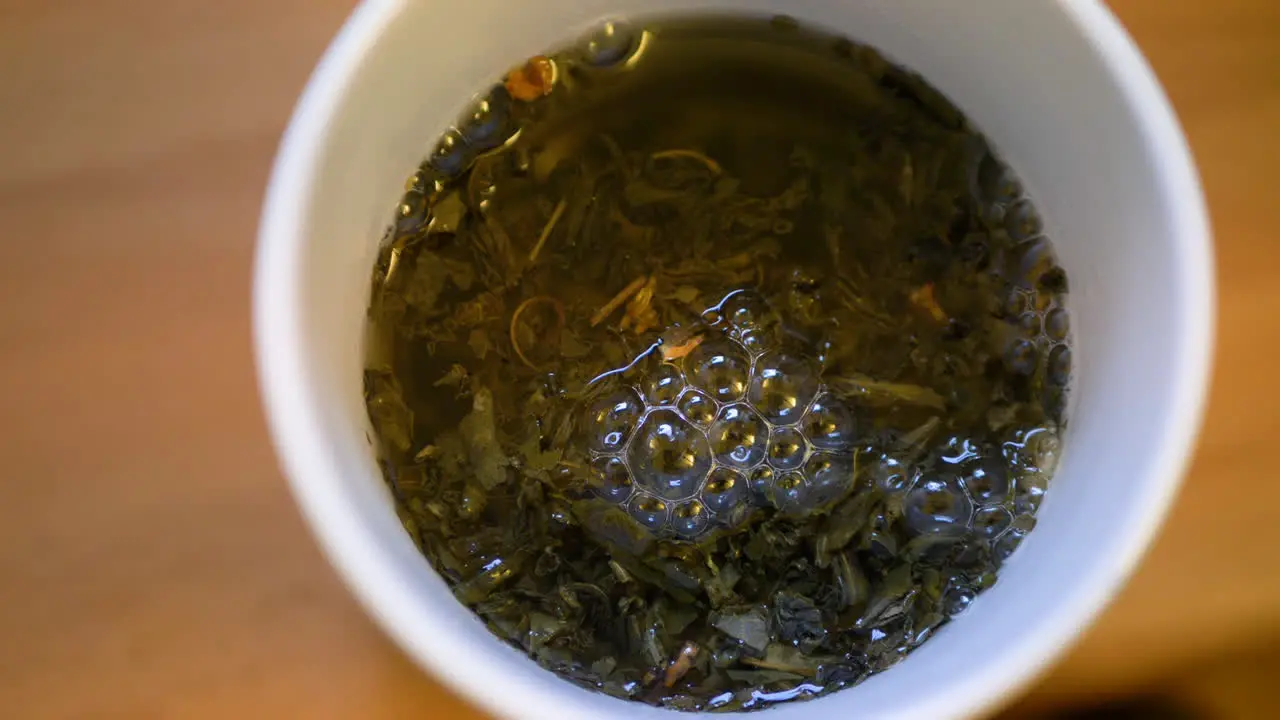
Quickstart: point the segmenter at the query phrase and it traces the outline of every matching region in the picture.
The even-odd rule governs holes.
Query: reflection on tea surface
[[[945,97],[869,48],[803,30],[790,21],[708,17],[632,26],[610,23],[570,47],[523,63],[475,101],[410,179],[374,272],[365,394],[383,466],[405,527],[458,596],[499,636],[567,680],[620,697],[678,709],[752,709],[838,690],[896,663],[996,581],[997,570],[1028,532],[1055,467],[1071,365],[1065,276],[1017,179]]]

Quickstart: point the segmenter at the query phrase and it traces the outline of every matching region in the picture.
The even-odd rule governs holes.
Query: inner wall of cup
[[[1033,533],[1007,566],[997,586],[899,666],[847,692],[770,713],[780,720],[824,711],[850,717],[912,716],[943,717],[1000,693],[1069,637],[1081,608],[1112,589],[1098,586],[1118,547],[1132,552],[1131,533],[1150,512],[1145,503],[1169,478],[1155,476],[1177,368],[1174,361],[1186,316],[1170,217],[1156,174],[1159,165],[1130,108],[1093,48],[1058,4],[980,0],[956,3],[800,1],[785,3],[788,14],[870,43],[929,79],[974,118],[1019,173],[1038,206],[1068,274],[1075,349],[1074,405],[1061,466]],[[491,708],[511,713],[517,698],[526,717],[647,717],[652,710],[579,690],[548,675],[495,638],[459,604],[402,532],[371,452],[361,389],[361,343],[373,259],[405,179],[471,97],[514,63],[564,40],[601,18],[640,8],[657,13],[696,8],[764,12],[784,6],[775,1],[585,0],[431,2],[389,2],[381,37],[359,64],[332,119],[303,222],[306,241],[300,249],[305,354],[313,364],[313,394],[324,399],[322,419],[340,477],[335,480],[358,525],[385,554],[400,589],[410,589],[412,600],[381,606],[387,588],[362,589],[376,614],[413,656]],[[491,681],[502,685],[501,697],[481,696]],[[356,584],[364,582],[359,568],[344,568]]]

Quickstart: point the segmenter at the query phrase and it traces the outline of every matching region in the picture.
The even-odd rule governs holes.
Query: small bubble
[[[750,362],[745,353],[736,345],[727,341],[706,341],[695,348],[686,359],[686,365],[691,383],[721,402],[731,402],[741,398],[746,388],[749,377]]]
[[[397,229],[400,233],[414,232],[421,228],[428,218],[426,197],[421,193],[414,190],[406,193],[397,209],[398,218],[396,223]]]
[[[1025,534],[1014,529],[1009,529],[994,542],[993,547],[993,553],[996,559],[1000,562],[1006,561],[1013,553],[1022,542],[1025,536]]]
[[[1033,342],[1023,338],[1017,338],[1005,353],[1005,363],[1012,372],[1023,375],[1034,375],[1038,361],[1038,352]]]
[[[1040,335],[1041,329],[1041,320],[1039,314],[1032,312],[1028,312],[1021,315],[1018,319],[1017,323],[1026,338],[1033,339]]]
[[[717,410],[716,402],[703,393],[697,390],[689,389],[681,397],[678,404],[679,410],[686,418],[699,427],[705,427],[714,421]]]
[[[983,458],[967,463],[960,480],[972,499],[979,504],[1004,501],[1008,494],[1009,489],[1008,470],[1004,463],[994,458]]]
[[[775,506],[785,512],[794,513],[807,510],[807,487],[803,475],[798,472],[790,472],[778,476],[775,481],[772,495]]]
[[[620,504],[625,502],[631,495],[633,488],[631,476],[625,464],[621,459],[614,457],[602,457],[593,461],[591,466],[592,470],[591,486],[597,495],[606,500]]]
[[[842,456],[819,454],[812,457],[805,466],[804,471],[810,481],[810,503],[812,507],[823,506],[845,495],[853,486],[853,465],[849,458]]]
[[[971,502],[954,476],[931,474],[920,478],[912,491],[908,494],[905,505],[905,517],[908,527],[918,534],[944,531],[954,527],[961,527],[968,524],[972,511]]]
[[[645,378],[645,394],[650,403],[657,405],[663,405],[671,403],[680,395],[684,388],[684,379],[679,368],[669,363],[662,363]]]
[[[897,492],[905,489],[909,481],[908,470],[899,459],[886,454],[881,457],[874,471],[874,479],[877,486],[882,489],[891,492]]]
[[[1013,277],[1009,278],[1023,291],[1029,293],[1041,287],[1041,278],[1050,270],[1056,266],[1056,262],[1053,249],[1047,238],[1041,237],[1036,237],[1017,244],[1014,249],[1017,258]]]
[[[1004,311],[1005,317],[1014,318],[1021,316],[1031,306],[1030,297],[1022,290],[1015,288],[1010,290],[1005,302]]]
[[[450,129],[441,138],[428,162],[433,169],[450,178],[460,175],[471,162],[470,154],[462,136],[457,129]]]
[[[974,531],[987,538],[993,538],[999,535],[1009,527],[1013,521],[1013,517],[1007,509],[1001,506],[982,507],[975,512],[972,523]]]
[[[770,463],[779,470],[792,470],[797,468],[804,462],[806,451],[804,436],[797,430],[793,428],[779,428],[774,431],[769,444],[768,455]]]
[[[789,425],[798,421],[818,389],[817,372],[811,363],[801,357],[787,353],[774,351],[767,353],[760,358],[753,376],[748,394],[749,401],[771,422],[782,425]]]
[[[477,149],[485,150],[497,147],[507,140],[508,134],[511,98],[504,86],[498,84],[486,96],[479,98],[467,112],[459,124],[462,138],[466,143]]]
[[[1058,345],[1051,350],[1048,360],[1048,378],[1051,383],[1058,386],[1066,386],[1070,380],[1071,372],[1071,352],[1069,347],[1065,345]]]
[[[600,398],[590,406],[584,424],[588,434],[588,444],[591,449],[598,452],[615,452],[621,450],[634,430],[636,424],[643,412],[644,405],[638,395],[631,389],[622,389]]]
[[[630,54],[635,44],[635,34],[627,23],[611,21],[604,23],[587,37],[584,49],[584,57],[589,64],[600,67],[618,64]]]
[[[739,341],[747,350],[753,353],[757,353],[762,352],[767,349],[770,344],[764,331],[755,329],[748,329],[740,332],[738,337]]]
[[[1040,508],[1047,486],[1047,481],[1045,475],[1037,471],[1030,471],[1021,475],[1016,481],[1014,510],[1020,515],[1027,514],[1033,514]]]
[[[964,612],[971,605],[975,598],[975,594],[971,590],[961,587],[956,587],[947,590],[944,594],[943,599],[943,604],[944,610],[948,616],[954,617]]]
[[[732,405],[724,408],[708,432],[712,450],[717,460],[726,464],[744,468],[753,466],[764,458],[767,445],[768,426],[755,412],[745,405]]]
[[[630,505],[630,516],[644,527],[654,532],[660,531],[666,526],[668,510],[666,503],[655,497],[639,493],[632,501]]]
[[[1024,451],[1027,455],[1029,464],[1049,476],[1055,471],[1058,463],[1061,444],[1058,434],[1047,428],[1039,428],[1026,435]]]
[[[1044,325],[1046,335],[1052,340],[1058,342],[1065,341],[1069,332],[1069,317],[1066,311],[1060,307],[1049,312],[1045,318]]]
[[[709,524],[709,514],[704,506],[697,499],[677,506],[672,515],[672,525],[675,532],[682,537],[691,538],[701,534]]]
[[[708,507],[717,514],[728,513],[746,501],[749,492],[747,479],[740,473],[732,469],[721,467],[712,471],[707,480],[703,495],[703,499]]]
[[[801,426],[805,435],[816,448],[827,450],[843,450],[850,447],[854,440],[854,422],[852,414],[847,405],[834,395],[825,394],[818,397],[803,419]]]
[[[778,323],[774,312],[763,298],[756,293],[748,291],[744,291],[731,296],[724,304],[723,309],[730,323],[738,330],[771,328]]]
[[[1027,240],[1037,236],[1043,231],[1043,224],[1037,211],[1030,201],[1023,199],[1010,206],[1006,213],[1006,229],[1011,238],[1017,241]]]
[[[752,471],[749,482],[752,496],[756,502],[767,502],[771,496],[775,475],[774,470],[768,466],[761,466]]]

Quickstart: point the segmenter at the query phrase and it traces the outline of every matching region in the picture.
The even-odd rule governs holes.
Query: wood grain
[[[255,717],[476,718],[480,716],[405,660],[364,618],[315,549],[292,506],[268,445],[254,385],[249,328],[249,270],[260,198],[277,140],[310,68],[353,4],[351,0],[231,0],[214,3],[108,0],[0,0],[0,492],[0,716],[8,718],[218,718],[241,712]],[[1280,493],[1267,453],[1280,431],[1280,377],[1271,353],[1280,353],[1280,245],[1274,238],[1280,226],[1280,6],[1269,0],[1117,0],[1113,6],[1147,53],[1179,111],[1201,167],[1217,233],[1221,307],[1215,379],[1206,427],[1188,483],[1162,537],[1130,586],[1089,634],[1033,693],[1032,702],[1122,690],[1168,669],[1238,646],[1280,637],[1280,554],[1274,526]]]

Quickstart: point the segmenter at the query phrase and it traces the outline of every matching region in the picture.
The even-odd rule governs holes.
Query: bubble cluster
[[[760,507],[802,515],[834,502],[853,488],[855,427],[852,410],[822,386],[817,365],[803,353],[779,342],[777,313],[753,292],[731,295],[711,317],[701,343],[681,359],[651,363],[630,380],[603,393],[584,406],[582,421],[591,458],[591,488],[596,496],[623,508],[637,524],[659,536],[695,541],[718,528],[736,527]]]
[[[1068,316],[1062,295],[1015,284],[1010,290],[1003,311],[1009,331],[1000,350],[1007,368],[1013,373],[1029,377],[1042,376],[1045,386],[1062,390],[1068,386],[1071,374],[1069,342],[1070,329]]]
[[[980,444],[964,438],[953,438],[945,449],[910,466],[890,452],[884,453],[872,471],[871,482],[881,489],[902,498],[902,517],[907,531],[913,535],[967,535],[984,541],[999,561],[1006,559],[1035,525],[1035,516],[1056,466],[1060,440],[1054,430],[1048,427],[1029,427],[1011,431],[1003,442]]]
[[[503,80],[474,97],[455,122],[437,141],[417,173],[410,178],[409,184],[425,197],[455,181],[476,165],[477,159],[510,143],[520,132],[521,128],[540,115],[539,102],[547,95],[573,91],[560,80],[561,65],[571,66],[580,78],[585,74],[601,77],[630,68],[638,60],[650,38],[650,33],[622,21],[604,21],[595,26],[572,47],[566,48],[554,57],[536,56]],[[420,214],[411,208],[401,214],[415,217]]]
[[[990,271],[1003,280],[1005,286],[1003,304],[996,313],[1004,317],[1008,329],[994,350],[1002,359],[1006,368],[1015,375],[1034,380],[1045,389],[1044,403],[1054,415],[1062,410],[1061,404],[1071,376],[1069,343],[1070,327],[1065,302],[1067,291],[1065,273],[1059,265],[1042,218],[1017,177],[984,142],[977,144],[971,154],[970,193],[991,225],[1007,236],[1012,245]]]

